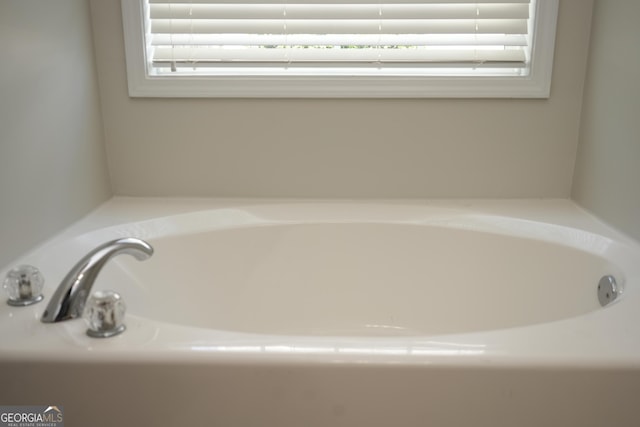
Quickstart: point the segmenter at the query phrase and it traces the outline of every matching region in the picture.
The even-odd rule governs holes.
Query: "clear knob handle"
[[[108,338],[122,333],[126,328],[123,322],[125,314],[126,308],[124,301],[118,293],[113,291],[108,290],[106,291],[97,291],[89,298],[85,307],[83,316],[88,328],[87,335],[96,338]]]
[[[7,304],[14,306],[26,306],[37,303],[43,299],[42,291],[44,286],[44,277],[36,267],[29,265],[22,265],[9,271],[3,283],[3,287],[9,297]]]

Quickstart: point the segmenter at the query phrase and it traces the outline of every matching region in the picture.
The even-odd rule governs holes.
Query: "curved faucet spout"
[[[153,253],[153,248],[145,241],[135,238],[123,238],[108,242],[96,248],[81,259],[64,278],[54,293],[41,319],[42,322],[50,323],[77,318],[81,316],[95,279],[106,262],[115,256],[121,254],[130,254],[140,261],[148,259]]]

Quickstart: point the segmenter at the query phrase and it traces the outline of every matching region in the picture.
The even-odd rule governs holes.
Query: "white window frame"
[[[265,76],[149,76],[147,72],[147,61],[144,42],[143,0],[121,0],[122,8],[129,95],[133,97],[232,98],[549,98],[550,92],[558,8],[559,0],[538,0],[531,62],[529,75],[501,77],[489,76],[458,77],[358,76],[297,76],[293,77]]]

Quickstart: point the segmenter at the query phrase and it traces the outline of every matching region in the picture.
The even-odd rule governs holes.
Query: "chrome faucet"
[[[129,254],[141,261],[148,259],[153,253],[153,248],[145,241],[135,238],[123,238],[108,242],[96,248],[85,256],[72,268],[59,285],[42,316],[41,321],[45,323],[52,323],[81,317],[95,279],[106,262],[113,257],[120,254]]]

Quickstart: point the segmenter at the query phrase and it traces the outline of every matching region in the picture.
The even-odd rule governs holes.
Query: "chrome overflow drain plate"
[[[614,277],[610,275],[606,275],[601,278],[599,282],[597,290],[599,302],[603,307],[614,301],[617,297],[619,292],[616,281]]]

